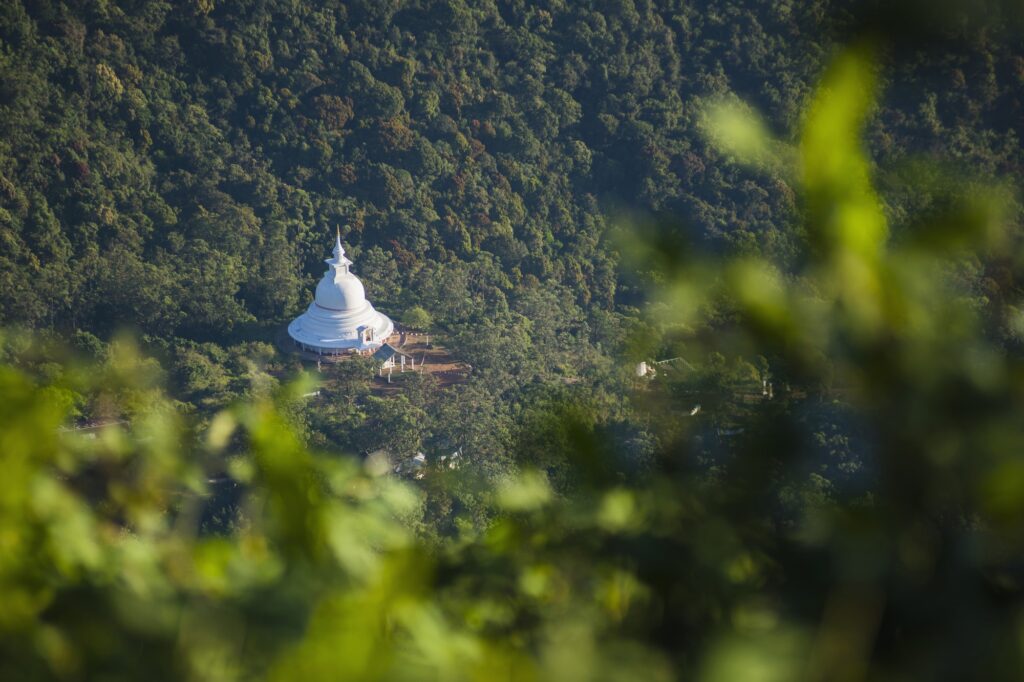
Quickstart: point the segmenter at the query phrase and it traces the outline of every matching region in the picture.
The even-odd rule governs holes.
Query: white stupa
[[[333,253],[334,257],[325,261],[330,266],[316,287],[315,297],[306,312],[291,322],[288,328],[289,335],[303,349],[323,354],[334,355],[353,350],[365,350],[378,348],[393,333],[394,323],[386,316],[376,311],[366,298],[363,284],[350,270],[351,261],[346,256],[341,244],[339,231]]]

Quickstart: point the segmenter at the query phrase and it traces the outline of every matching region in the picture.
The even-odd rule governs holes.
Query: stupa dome
[[[341,244],[339,231],[334,250],[334,257],[325,261],[330,266],[316,287],[314,300],[305,312],[289,325],[288,332],[292,339],[305,349],[324,354],[335,354],[349,350],[364,350],[378,348],[393,333],[393,323],[387,316],[377,312],[366,298],[363,284],[350,270],[352,261],[347,258]]]
[[[365,290],[360,280],[352,274],[336,281],[325,278],[318,283],[315,294],[315,301],[322,307],[335,310],[353,310],[361,307],[366,303]]]

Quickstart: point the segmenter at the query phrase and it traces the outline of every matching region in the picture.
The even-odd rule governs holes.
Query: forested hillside
[[[1024,162],[1024,48],[1015,4],[626,0],[102,1],[6,0],[0,17],[0,679],[534,679],[571,680],[1016,679],[1022,667],[1024,596],[1024,267],[1020,193]],[[316,367],[274,345],[285,324],[308,304],[337,227],[378,310],[424,330],[473,371],[446,389],[430,373],[401,373],[388,385],[368,357]]]
[[[670,261],[685,252],[763,256],[788,269],[807,258],[799,190],[785,151],[801,126],[808,98],[830,56],[845,42],[872,36],[881,43],[879,103],[868,118],[867,139],[896,238],[951,202],[962,170],[984,182],[1018,175],[1023,157],[1018,132],[1024,123],[1024,54],[993,10],[984,24],[950,22],[910,36],[879,34],[870,13],[843,3],[521,2],[198,2],[7,2],[0,11],[0,235],[0,321],[56,335],[96,362],[111,360],[111,336],[124,328],[140,336],[182,409],[205,418],[238,397],[263,394],[301,366],[273,349],[274,334],[307,304],[337,226],[377,307],[401,320],[416,305],[425,309],[458,357],[475,367],[469,384],[440,392],[428,377],[409,378],[400,396],[385,400],[369,395],[367,367],[330,370],[335,392],[312,404],[294,406],[291,419],[309,443],[360,454],[382,447],[401,457],[461,450],[476,469],[494,477],[526,463],[545,467],[560,485],[569,485],[563,455],[551,452],[552,416],[565,406],[628,454],[629,468],[642,470],[660,440],[628,400],[635,361],[685,356],[693,371],[666,375],[678,396],[698,396],[712,428],[728,428],[746,409],[729,398],[735,391],[756,392],[767,378],[800,383],[768,353],[726,349],[705,358],[664,308],[648,307],[647,299],[673,272]],[[710,112],[722,107],[759,113],[774,150],[750,162],[709,130]],[[640,239],[613,229],[621,214],[660,223],[660,261],[623,264],[620,256]],[[974,264],[956,274],[978,303],[1005,300],[1015,281],[1003,268]],[[124,416],[125,408],[76,396],[80,418]],[[730,318],[730,305],[717,305],[704,334],[715,334]],[[828,412],[814,428],[827,431],[838,416]]]
[[[547,2],[543,3],[383,2],[39,2],[3,3],[1,79],[2,320],[106,335],[122,324],[157,336],[220,340],[245,322],[285,319],[305,304],[334,226],[340,225],[376,301],[396,313],[419,302],[445,326],[493,319],[506,326],[521,294],[535,284],[584,311],[611,310],[621,301],[614,249],[608,242],[606,211],[616,206],[672,213],[714,244],[788,259],[796,253],[793,187],[776,174],[741,170],[710,148],[698,130],[705,102],[734,95],[763,111],[776,131],[793,131],[808,92],[843,29],[844,13],[832,3]],[[1002,43],[981,41],[977,45],[895,59],[886,76],[895,86],[873,122],[872,148],[884,162],[922,151],[994,172],[1019,171],[1023,61]],[[899,217],[918,206],[901,196],[891,208]]]
[[[963,170],[985,183],[1019,176],[1024,155],[1018,142],[1024,119],[1024,55],[993,8],[983,23],[921,24],[917,34],[880,35],[870,13],[843,3],[707,2],[464,3],[460,2],[198,2],[178,6],[160,2],[8,2],[2,7],[0,79],[0,321],[53,333],[100,361],[112,334],[125,328],[143,337],[145,352],[158,358],[182,407],[206,412],[264,388],[297,367],[267,345],[281,325],[306,305],[337,225],[377,307],[400,319],[419,305],[448,336],[455,353],[476,368],[470,384],[441,394],[429,382],[388,402],[367,395],[367,372],[343,370],[335,379],[348,399],[296,410],[295,423],[313,443],[361,453],[383,445],[402,454],[467,446],[478,466],[498,471],[548,450],[527,437],[552,404],[576,402],[620,441],[649,452],[653,440],[625,400],[633,362],[688,354],[663,312],[644,303],[667,274],[619,261],[635,240],[611,229],[621,212],[672,222],[656,241],[669,257],[694,247],[707,253],[759,255],[790,268],[806,258],[799,194],[784,151],[761,154],[750,164],[708,130],[709,111],[758,111],[777,151],[792,142],[821,69],[842,42],[872,36],[885,46],[879,68],[881,100],[868,119],[867,140],[896,238],[950,202]],[[707,393],[721,372],[752,390],[773,372],[768,358],[727,352],[689,377],[680,390]],[[958,273],[977,300],[1002,299],[1013,279],[997,267],[971,267]],[[78,398],[83,417],[95,411]]]

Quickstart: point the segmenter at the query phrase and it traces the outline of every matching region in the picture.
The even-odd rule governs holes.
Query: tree
[[[410,328],[417,330],[427,330],[433,325],[433,318],[425,309],[420,306],[412,306],[404,312],[402,319],[403,324]]]

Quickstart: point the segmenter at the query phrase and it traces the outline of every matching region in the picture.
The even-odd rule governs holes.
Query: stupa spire
[[[340,238],[340,226],[336,226],[336,243],[333,251],[335,259],[340,262],[344,256],[344,250],[341,243]]]

